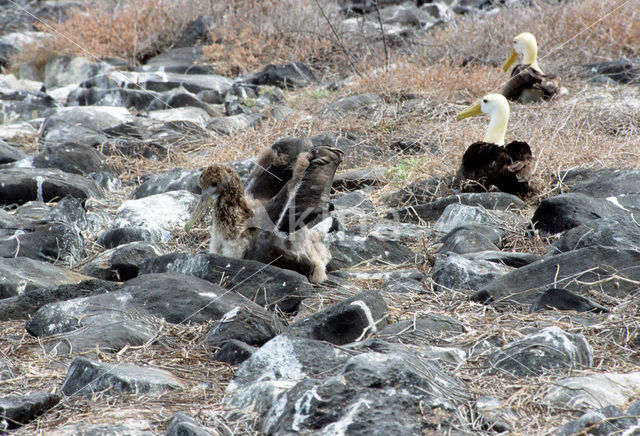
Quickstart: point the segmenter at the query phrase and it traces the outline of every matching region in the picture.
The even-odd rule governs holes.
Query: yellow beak
[[[191,216],[187,221],[184,226],[184,230],[188,233],[196,222],[198,221],[213,201],[209,192],[203,191],[199,201],[194,211]]]
[[[467,118],[479,115],[482,113],[481,110],[481,105],[482,104],[478,103],[461,112],[456,116],[456,121],[460,121]]]
[[[518,57],[518,53],[513,48],[509,56],[503,65],[502,68],[504,72],[507,72],[510,67],[515,61]]]

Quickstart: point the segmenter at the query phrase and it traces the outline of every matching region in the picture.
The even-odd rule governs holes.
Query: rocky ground
[[[50,56],[42,66],[28,56],[53,36],[38,27],[38,19],[66,20],[78,2],[1,2],[0,97],[0,430],[18,434],[77,435],[153,435],[312,434],[316,435],[515,434],[638,434],[640,430],[640,120],[640,60],[624,56],[640,38],[632,14],[640,5],[633,0],[615,9],[600,2],[501,2],[456,0],[439,2],[304,2],[334,40],[333,58],[313,57],[266,62],[238,71],[234,56],[212,58],[222,41],[211,37],[221,24],[214,15],[198,17],[155,55],[97,61],[86,53]],[[189,235],[181,229],[201,194],[196,181],[202,166],[227,161],[245,181],[260,150],[288,135],[339,148],[346,154],[333,183],[332,200],[340,229],[326,237],[332,254],[328,280],[315,286],[293,271],[207,253],[210,217],[202,220]],[[484,134],[485,118],[455,123],[455,114],[505,82],[497,66],[510,51],[509,40],[525,26],[547,43],[540,51],[565,50],[541,59],[541,65],[561,74],[568,92],[551,103],[513,104],[507,137],[529,141],[538,160],[532,181],[536,193],[524,199],[500,192],[459,193],[451,183],[464,148]],[[570,39],[610,12],[619,27],[593,27]],[[378,57],[356,61],[356,40]],[[542,29],[559,13],[555,35]],[[488,36],[500,24],[505,34]]]

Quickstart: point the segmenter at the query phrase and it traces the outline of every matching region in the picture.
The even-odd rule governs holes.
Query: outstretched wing
[[[325,146],[318,146],[312,148],[308,154],[300,156],[300,160],[306,159],[299,163],[292,179],[282,189],[270,203],[265,206],[272,216],[274,211],[279,211],[278,217],[275,221],[277,228],[282,231],[289,233],[293,232],[311,222],[318,216],[329,212],[329,194],[337,167],[342,162],[343,152],[336,148]]]
[[[247,185],[247,194],[253,198],[262,201],[267,201],[274,197],[291,178],[298,158],[300,154],[308,151],[311,147],[309,143],[302,139],[290,137],[280,139],[269,148],[263,151],[256,162],[256,164],[251,173]]]

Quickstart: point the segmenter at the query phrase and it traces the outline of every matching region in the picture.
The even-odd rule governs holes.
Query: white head
[[[502,94],[488,94],[483,97],[479,103],[459,113],[456,118],[459,121],[466,118],[483,114],[489,115],[490,121],[484,140],[484,141],[500,145],[504,145],[504,139],[509,118],[510,110],[507,99]]]
[[[537,63],[537,44],[535,36],[527,31],[516,36],[513,41],[513,48],[507,60],[503,66],[503,71],[506,72],[519,55],[523,57],[523,63],[531,66],[542,73]]]

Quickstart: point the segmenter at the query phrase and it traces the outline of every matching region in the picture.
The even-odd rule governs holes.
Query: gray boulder
[[[92,260],[85,265],[82,270],[83,274],[104,280],[119,281],[125,281],[137,277],[141,263],[146,259],[157,257],[163,253],[155,244],[144,241],[138,241],[121,245],[115,248],[101,252]]]
[[[464,193],[457,195],[440,198],[429,203],[403,208],[388,214],[387,218],[396,218],[403,222],[413,222],[417,223],[421,220],[429,222],[437,220],[443,213],[446,207],[452,204],[457,204],[471,206],[477,206],[489,210],[507,210],[510,208],[515,208],[520,209],[525,207],[525,203],[515,195],[499,192],[486,192],[482,193]]]
[[[545,328],[535,333],[530,334],[503,347],[488,357],[488,364],[493,370],[506,372],[518,377],[538,376],[550,372],[562,372],[570,368],[591,367],[593,363],[593,351],[583,335],[567,333],[555,326]]]
[[[298,61],[293,63],[289,63],[277,65],[272,64],[268,65],[261,71],[251,76],[247,82],[257,85],[268,85],[277,86],[281,88],[305,87],[316,81],[316,77],[308,66]]]
[[[484,260],[468,259],[454,253],[450,253],[445,257],[441,257],[437,258],[432,271],[432,278],[434,282],[434,289],[439,292],[456,291],[477,291],[487,284],[500,277],[512,271],[512,268],[496,263]]]
[[[277,305],[282,311],[291,312],[296,310],[301,300],[313,294],[313,288],[304,276],[298,273],[253,261],[225,257],[210,253],[189,254],[181,253],[174,253],[147,260],[141,264],[140,274],[159,273],[175,273],[195,276],[236,292],[255,302],[260,306],[267,306],[272,308]]]
[[[184,170],[180,168],[176,168],[168,172],[160,174],[153,174],[148,176],[144,180],[134,191],[131,195],[132,198],[139,199],[150,196],[176,190],[185,190],[200,195],[201,189],[198,184],[198,179],[201,171],[193,170]]]
[[[586,293],[595,287],[600,291],[613,296],[623,297],[637,289],[636,283],[640,278],[640,253],[635,250],[610,248],[597,246],[583,248],[543,259],[512,271],[491,281],[472,296],[471,300],[501,305],[510,303],[531,304],[545,290],[551,287],[561,287],[580,294]]]
[[[357,294],[347,299],[332,305],[290,325],[283,333],[285,335],[317,340],[337,345],[341,345],[362,339],[376,332],[385,321],[388,309],[386,304],[379,293],[372,291],[366,291]]]
[[[563,232],[570,229],[589,222],[612,215],[620,215],[624,214],[624,210],[605,200],[592,197],[579,193],[568,193],[545,199],[541,203],[536,210],[531,220],[535,228],[543,234],[549,235]]]
[[[635,222],[631,216],[616,215],[616,216],[602,218],[584,223],[567,231],[555,242],[548,248],[547,255],[552,255],[591,246],[615,247],[619,248],[632,249],[640,247],[640,226]]]
[[[0,299],[16,296],[33,289],[44,288],[66,284],[74,284],[89,279],[89,277],[76,273],[68,269],[60,268],[49,263],[22,257],[16,258],[0,258]]]
[[[74,174],[68,173],[55,169],[15,168],[0,171],[0,205],[22,204],[29,201],[35,200],[47,202],[70,195],[82,201],[88,198],[103,198],[104,194],[102,190],[93,180]]]
[[[55,406],[61,399],[61,395],[43,391],[34,392],[19,396],[7,396],[0,398],[0,428],[4,430],[9,429],[15,429],[28,422],[33,420]]]
[[[118,364],[114,365],[94,361],[81,357],[76,357],[70,365],[67,375],[61,388],[61,392],[68,396],[75,396],[90,395],[94,393],[114,394],[125,393],[133,393],[141,395],[150,394],[158,394],[168,390],[174,390],[182,387],[183,383],[169,372],[158,368]]]
[[[329,234],[328,243],[332,258],[327,266],[327,271],[333,271],[346,268],[355,265],[368,262],[373,263],[378,262],[396,264],[411,263],[415,260],[415,255],[411,250],[397,242],[389,240],[380,239],[372,235],[361,236],[358,232],[346,231],[340,231]]]

